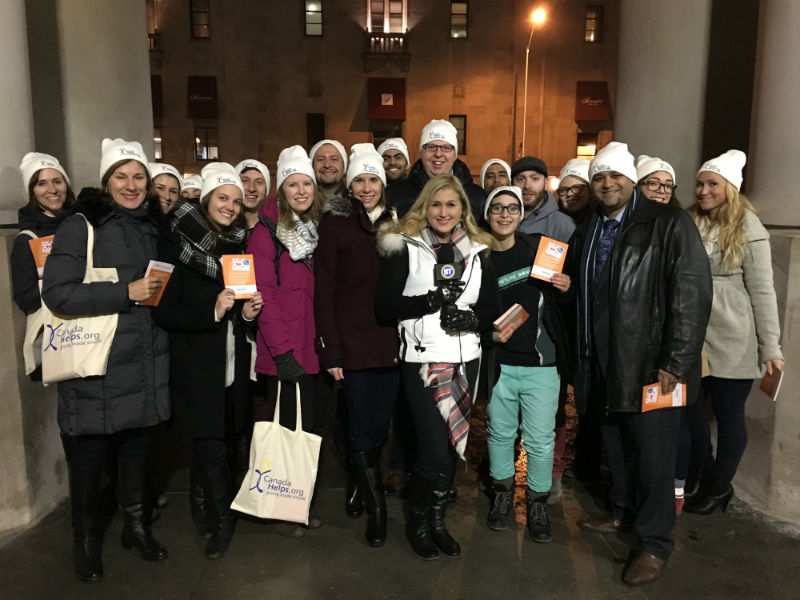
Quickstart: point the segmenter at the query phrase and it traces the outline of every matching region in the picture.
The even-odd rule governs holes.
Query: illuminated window
[[[577,143],[576,158],[581,158],[589,160],[593,159],[596,153],[597,143],[597,134],[589,133],[579,133],[577,136]]]
[[[467,142],[466,136],[467,122],[467,116],[462,114],[458,115],[450,115],[448,120],[456,129],[458,146],[457,153],[460,155],[466,154]]]
[[[368,14],[368,31],[378,33],[405,33],[406,29],[406,0],[368,0],[367,4]]]
[[[210,38],[210,0],[190,0],[191,33],[193,38],[204,39]]]
[[[156,161],[163,159],[162,148],[162,140],[160,128],[154,128],[153,141],[154,157]]]
[[[195,134],[195,155],[197,161],[207,161],[219,159],[217,131],[217,127],[202,127],[196,126],[194,130]]]
[[[306,0],[305,5],[305,36],[322,36],[322,0]]]
[[[604,11],[604,5],[587,5],[586,9],[585,24],[585,42],[594,43],[602,42],[603,15]]]
[[[468,38],[468,2],[451,2],[450,19],[450,38]]]

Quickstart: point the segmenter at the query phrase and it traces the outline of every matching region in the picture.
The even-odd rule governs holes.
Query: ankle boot
[[[353,518],[359,518],[363,514],[364,504],[362,492],[355,472],[356,468],[352,460],[349,465],[347,484],[345,492],[345,511],[348,517]]]
[[[375,547],[382,546],[386,540],[387,532],[387,511],[382,477],[379,462],[380,447],[366,452],[354,452],[351,457],[359,487],[362,491],[364,505],[368,514],[368,518],[365,536],[369,545]]]
[[[698,514],[708,515],[714,512],[718,506],[724,513],[734,494],[734,490],[730,482],[704,482],[699,491],[695,496],[685,502],[684,509],[686,512]]]
[[[143,504],[130,504],[122,506],[124,524],[121,536],[121,547],[128,549],[136,547],[143,559],[150,561],[158,561],[166,559],[168,555],[167,549],[153,538],[149,526],[144,520],[145,509]]]
[[[103,567],[101,555],[101,539],[97,531],[96,518],[100,480],[102,471],[98,469],[90,469],[71,466],[70,471],[70,489],[73,535],[73,546],[72,551],[75,575],[82,581],[97,581],[103,577]]]
[[[205,490],[201,479],[193,467],[190,473],[189,501],[191,518],[199,535],[206,538],[211,536],[211,532],[208,521]]]
[[[421,558],[425,560],[439,559],[439,552],[432,538],[431,521],[432,517],[431,512],[433,481],[412,472],[407,489],[409,504],[409,518],[406,524],[406,534],[414,552]]]
[[[512,483],[507,487],[502,482],[494,481],[492,490],[493,495],[491,508],[487,518],[487,526],[491,529],[497,531],[507,530],[509,517],[513,515],[514,489],[513,478],[511,478]]]
[[[448,485],[446,488],[434,490],[433,493],[434,500],[431,508],[431,532],[432,538],[436,546],[445,554],[449,556],[459,556],[461,551],[460,546],[452,537],[446,528],[445,521],[445,515],[448,503],[450,502],[450,495],[451,489]]]
[[[206,556],[211,559],[216,559],[224,556],[231,542],[235,526],[235,518],[230,507],[233,495],[232,491],[231,474],[226,462],[220,466],[212,469],[206,473],[206,485],[208,508],[212,533],[205,550]]]
[[[527,525],[530,537],[534,541],[540,543],[546,543],[552,540],[551,526],[547,512],[547,507],[548,493],[538,493],[526,487],[527,521]]]

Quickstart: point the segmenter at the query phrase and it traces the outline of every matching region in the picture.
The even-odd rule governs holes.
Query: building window
[[[305,36],[322,36],[322,0],[306,0],[305,5]]]
[[[578,133],[577,138],[576,158],[581,158],[589,160],[593,159],[596,153],[598,137],[596,133]]]
[[[326,139],[325,130],[325,113],[306,113],[307,137],[307,147],[310,148],[319,141]]]
[[[467,139],[466,135],[467,125],[467,116],[462,114],[460,115],[450,115],[449,118],[450,123],[456,128],[458,145],[457,154],[467,154]]]
[[[191,33],[193,38],[202,39],[210,39],[210,0],[190,0]]]
[[[604,5],[587,5],[586,9],[585,24],[585,42],[594,43],[602,42],[603,17],[604,9]]]
[[[450,2],[450,38],[468,38],[468,2]]]
[[[159,127],[154,128],[153,140],[154,160],[158,161],[162,160],[163,156],[162,151],[162,142],[161,131]]]
[[[405,33],[407,25],[406,17],[407,15],[407,0],[368,0],[367,4],[368,16],[368,31],[378,33]]]
[[[219,160],[217,129],[216,127],[195,127],[195,155],[197,161]]]

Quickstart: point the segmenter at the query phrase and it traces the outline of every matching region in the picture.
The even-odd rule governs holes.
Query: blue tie
[[[605,264],[612,250],[617,234],[619,228],[620,222],[615,219],[608,219],[603,224],[603,231],[597,245],[595,257],[594,281],[596,284],[599,279]]]

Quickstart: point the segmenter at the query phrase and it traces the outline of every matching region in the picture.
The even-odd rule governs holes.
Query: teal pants
[[[495,481],[513,477],[515,472],[514,455],[514,446],[520,427],[520,413],[523,446],[527,454],[527,484],[533,491],[541,493],[550,492],[553,465],[555,416],[557,411],[560,382],[556,367],[526,367],[501,365],[499,378],[493,389],[487,411],[488,446],[491,476]]]

